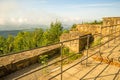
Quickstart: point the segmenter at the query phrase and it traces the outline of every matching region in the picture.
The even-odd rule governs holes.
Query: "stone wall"
[[[100,25],[96,24],[78,24],[76,28],[76,31],[77,29],[80,33],[83,32],[88,32],[92,34],[102,33],[102,35],[107,35],[113,33],[113,31],[119,31],[120,29],[120,17],[104,17],[103,20],[103,24],[98,24]],[[101,29],[102,26],[102,31]],[[116,26],[115,27],[115,25],[116,25]],[[103,27],[104,27],[104,28],[103,29]]]
[[[80,33],[84,33],[82,32],[87,33],[85,32],[95,34],[97,33],[100,33],[100,29],[102,25],[98,25],[90,24],[78,24],[76,28]]]
[[[71,52],[79,53],[80,51],[84,49],[87,43],[88,34],[90,37],[89,42],[92,42],[93,40],[93,38],[91,34],[87,33],[81,33],[78,31],[70,31],[69,33],[65,33],[61,35],[60,39],[61,43],[63,41],[71,40],[73,40],[72,41],[66,42],[63,43],[64,46],[69,48]],[[87,37],[82,37],[85,36]],[[74,40],[71,39],[76,39]]]
[[[120,24],[120,17],[104,17],[103,20],[103,26],[109,26],[107,25],[111,26],[109,25],[115,25]]]
[[[116,31],[119,31],[120,29],[120,25],[117,24],[120,24],[120,17],[106,17],[104,18],[103,19],[103,24],[77,24],[76,28],[74,28],[68,33],[62,34],[61,38],[60,36],[60,41],[64,41],[77,38],[80,38],[80,36],[91,34],[93,35],[96,34],[100,33],[103,35],[101,36],[105,36],[113,33]],[[79,50],[82,50],[85,46],[87,41],[85,40],[87,40],[85,37],[84,39],[71,41],[70,42],[66,42],[65,41],[64,46],[69,47],[70,50],[75,52],[77,53],[81,51]],[[94,39],[100,38],[100,35],[96,35],[98,36],[94,36]],[[120,33],[116,33],[115,35],[111,35],[111,36],[115,36]],[[107,38],[103,38],[107,40],[109,38],[105,37]],[[116,25],[118,26],[113,26]]]
[[[4,76],[13,72],[17,70],[21,69],[30,65],[38,62],[39,56],[42,55],[46,54],[50,56],[52,56],[56,54],[60,53],[60,45],[55,45],[51,46],[40,48],[35,49],[27,51],[22,52],[15,54],[7,56],[0,57],[0,77]]]
[[[113,32],[114,30],[115,32],[115,27],[114,26],[112,27],[113,26],[110,27],[102,28],[102,31],[101,28],[102,27],[105,27],[101,25],[89,24],[78,24],[76,28],[80,33],[90,33],[94,35],[95,34],[102,33],[103,36],[107,35]],[[117,27],[116,30],[118,30]]]

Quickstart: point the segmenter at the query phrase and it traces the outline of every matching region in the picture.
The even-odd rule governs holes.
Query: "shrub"
[[[77,59],[81,57],[83,55],[81,53],[77,54],[79,53],[70,52],[69,48],[67,47],[63,47],[62,52],[63,58],[70,56],[72,57],[70,57],[62,62],[64,63],[62,64],[67,64],[72,62]],[[73,56],[71,56],[72,54]],[[76,55],[74,55],[74,54],[75,54]]]
[[[39,63],[40,63],[44,65],[47,65],[48,57],[48,55],[43,55],[39,56],[39,61],[38,59]]]
[[[94,42],[93,40],[93,44],[92,42],[91,47],[94,47],[100,44],[101,38],[96,38]]]

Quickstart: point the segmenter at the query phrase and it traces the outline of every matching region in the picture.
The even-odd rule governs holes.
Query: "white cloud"
[[[15,3],[15,0],[13,1],[14,0],[9,1],[11,0],[4,0],[0,1],[0,17],[1,19],[0,24],[4,24],[8,22],[9,22],[11,16],[15,11],[19,9],[19,7],[16,1]]]
[[[10,14],[11,13],[12,13],[18,9],[18,4],[14,1],[5,1],[7,2],[3,1],[1,2],[0,3],[0,16],[1,16],[5,15],[6,16]],[[2,14],[3,15],[1,15],[1,14]]]
[[[1,18],[0,19],[0,25],[1,25],[5,24],[5,20]]]
[[[91,8],[89,7],[95,7],[93,8],[98,7],[109,7],[113,6],[111,7],[115,6],[119,6],[120,2],[115,3],[117,2],[113,3],[95,3],[87,4],[89,3],[85,4],[78,4],[72,5],[74,4],[67,5],[67,8],[89,8],[87,7]]]
[[[34,24],[49,24],[50,22],[55,20],[56,18],[56,14],[47,12],[48,11],[45,11],[41,8],[38,12],[38,8],[37,10],[33,8],[29,8],[29,6],[25,6],[25,5],[23,6],[16,1],[18,0],[14,1],[16,0],[4,0],[6,1],[2,0],[4,1],[0,1],[0,18],[2,18],[5,20],[0,20],[0,24],[12,23],[13,24],[21,24],[19,23],[23,24],[21,23]],[[47,0],[39,0],[41,1],[37,1],[42,4],[42,3],[46,3],[49,1]]]
[[[52,5],[47,1],[49,0],[38,0],[38,3],[42,4],[40,5],[36,4],[36,1],[35,3],[31,3],[30,1],[29,5],[27,2],[23,3],[24,2],[18,3],[19,0],[3,0],[1,1],[0,2],[0,24],[10,23],[17,24],[25,24],[23,23],[32,24],[45,24],[49,25],[52,21],[56,21],[56,19],[59,20],[64,23],[71,24],[76,23],[80,23],[83,21],[81,20],[86,21],[89,19],[93,20],[98,18],[98,17],[102,18],[102,16],[109,15],[109,13],[112,14],[111,12],[115,12],[114,10],[109,8],[110,7],[117,6],[115,5],[120,6],[117,4],[120,4],[119,2],[117,3],[104,3],[86,4],[68,4],[60,6],[56,5]],[[103,6],[107,8],[105,8],[101,7]],[[46,3],[48,4],[43,4]],[[21,0],[23,1],[25,0]],[[22,3],[24,4],[21,4]]]
[[[1,19],[0,24],[10,23],[15,24],[20,24],[24,23],[31,24],[45,24],[49,25],[52,21],[56,21],[56,19],[57,19],[63,22],[64,23],[75,23],[80,22],[80,18],[72,16],[68,16],[66,17],[61,15],[63,14],[59,14],[54,11],[51,11],[54,13],[52,13],[49,11],[44,10],[42,7],[41,7],[39,11],[35,9],[34,8],[30,9],[27,8],[27,11],[26,8],[24,8],[17,2],[14,0],[10,1],[12,0],[4,0],[6,1],[1,1],[0,4],[0,17],[4,19],[5,20],[2,20]],[[49,1],[47,0],[41,0],[38,2],[42,3],[46,3]],[[25,7],[27,6],[23,6]]]

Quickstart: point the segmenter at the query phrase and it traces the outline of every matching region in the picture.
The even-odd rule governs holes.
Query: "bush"
[[[94,47],[100,44],[101,38],[97,38],[97,40],[96,38],[94,42],[93,40],[93,44],[92,42],[91,47]]]
[[[81,57],[83,55],[80,53],[78,54],[77,52],[77,54],[73,52],[70,52],[68,47],[63,47],[62,52],[63,58],[70,56],[72,57],[70,57],[62,62],[64,63],[62,64],[67,64],[72,62],[77,59]],[[72,54],[73,56],[71,56]],[[76,55],[74,55],[74,54],[75,54]]]
[[[44,65],[47,65],[48,57],[48,55],[42,55],[38,57],[40,58],[39,59],[38,62]]]

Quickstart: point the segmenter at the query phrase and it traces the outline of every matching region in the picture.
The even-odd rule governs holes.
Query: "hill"
[[[0,36],[8,37],[6,36],[11,35],[16,36],[18,32],[21,32],[23,30],[13,30],[7,31],[9,30],[3,30],[5,31],[0,31]]]

